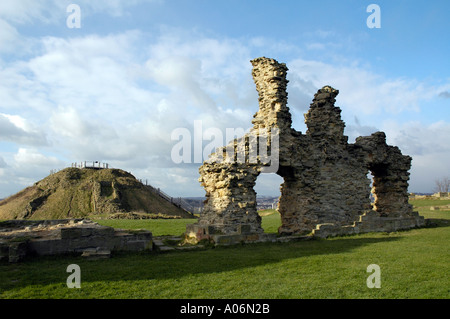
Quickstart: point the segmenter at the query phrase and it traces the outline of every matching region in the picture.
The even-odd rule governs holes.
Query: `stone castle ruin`
[[[269,168],[284,179],[278,206],[282,224],[278,231],[285,235],[299,235],[312,234],[319,237],[377,231],[393,231],[423,226],[424,219],[412,210],[412,206],[408,203],[408,181],[412,158],[402,154],[398,147],[386,145],[386,135],[378,131],[370,136],[359,137],[350,145],[344,131],[345,124],[340,117],[341,109],[334,104],[339,91],[327,85],[316,93],[305,117],[307,128],[305,135],[292,128],[291,114],[287,105],[287,66],[272,59],[261,57],[251,61],[253,67],[252,74],[259,96],[259,109],[252,120],[253,128],[245,135],[216,150],[199,170],[201,176],[199,180],[207,192],[204,210],[197,223],[187,226],[186,239],[194,242],[207,239],[220,243],[266,240],[269,234],[264,234],[256,207],[256,193],[253,188],[259,175]],[[368,176],[369,171],[373,176],[372,190]],[[375,200],[372,206],[370,198],[371,191]],[[267,154],[270,154],[271,162],[267,163]]]

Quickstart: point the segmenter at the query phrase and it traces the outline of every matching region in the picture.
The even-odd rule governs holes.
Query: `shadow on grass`
[[[433,228],[442,227],[446,227],[450,226],[450,221],[449,219],[439,218],[427,218],[425,228]]]
[[[250,244],[191,251],[179,251],[163,253],[150,252],[144,253],[115,253],[112,258],[104,260],[90,261],[77,256],[41,257],[28,260],[18,264],[0,263],[0,292],[11,289],[35,285],[65,284],[67,278],[70,274],[66,272],[67,265],[76,264],[80,266],[82,274],[82,282],[101,282],[170,279],[176,279],[192,275],[218,273],[254,267],[283,261],[289,259],[304,258],[311,256],[345,253],[364,246],[381,243],[395,242],[400,237],[389,237],[357,238],[343,237],[330,240],[314,240],[291,243],[268,243]]]

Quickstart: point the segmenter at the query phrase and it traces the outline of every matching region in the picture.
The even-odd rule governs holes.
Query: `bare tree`
[[[435,186],[434,191],[437,192],[449,192],[450,190],[450,181],[449,177],[443,177],[443,178],[435,180]]]

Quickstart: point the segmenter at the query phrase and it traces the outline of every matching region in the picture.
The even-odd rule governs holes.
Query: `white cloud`
[[[18,152],[14,156],[14,161],[15,159],[14,165],[17,167],[54,167],[62,162],[55,157],[46,156],[34,149],[19,148]]]
[[[389,136],[389,140],[396,144],[401,146],[405,153],[415,155],[435,154],[450,153],[450,144],[447,139],[450,135],[450,122],[441,121],[426,125],[418,121],[403,123],[399,123],[396,121],[386,121],[383,128]]]
[[[47,145],[47,141],[45,135],[41,129],[35,127],[22,117],[17,115],[12,115],[0,113],[0,141],[7,141],[22,144],[29,145],[42,146]]]
[[[405,111],[411,111],[416,112],[420,111],[420,103],[431,99],[441,91],[440,87],[436,87],[430,86],[413,79],[392,78],[385,78],[379,75],[357,65],[347,65],[343,66],[330,64],[323,62],[311,60],[296,59],[288,63],[290,72],[298,75],[301,81],[311,83],[318,89],[326,85],[330,85],[341,91],[337,98],[339,106],[349,110],[355,114],[380,114],[384,112],[395,115]],[[293,83],[297,80],[294,76]]]
[[[3,168],[7,167],[7,165],[5,161],[1,155],[0,158],[0,168],[4,169]]]
[[[6,0],[0,2],[0,17],[3,17],[16,24],[30,23],[38,19],[40,22],[47,23],[56,18],[55,14],[60,10],[57,10],[63,8],[64,2],[60,1],[44,1],[22,0]]]
[[[84,139],[93,131],[93,127],[82,120],[78,113],[74,108],[70,107],[64,108],[60,107],[56,112],[54,112],[50,118],[50,128],[58,135],[70,138],[71,139],[75,139],[79,138]]]
[[[192,103],[201,109],[208,111],[214,111],[218,109],[214,101],[201,87],[199,81],[201,78],[201,62],[188,57],[178,56],[169,56],[160,60],[152,59],[147,61],[146,65],[149,71],[149,76],[158,83],[173,89],[180,89],[192,99]]]
[[[280,185],[284,182],[283,178],[276,174],[271,173],[269,174],[263,173],[258,176],[258,177],[254,188],[257,193],[257,196],[280,196],[281,192],[280,191]]]
[[[450,123],[443,121],[436,122],[428,125],[418,122],[414,122],[400,123],[393,120],[388,120],[382,126],[382,130],[386,132],[388,143],[399,147],[403,154],[409,155],[413,158],[410,179],[410,191],[415,192],[431,192],[434,186],[434,181],[449,174],[450,170],[450,144],[447,139],[450,135]]]
[[[134,30],[102,36],[94,34],[70,38],[48,37],[32,39],[37,48],[31,57],[20,57],[9,63],[0,62],[2,76],[0,88],[0,133],[3,141],[12,141],[18,151],[13,155],[1,153],[13,169],[8,166],[11,181],[20,176],[28,180],[38,177],[33,172],[10,164],[14,162],[39,169],[41,176],[57,166],[76,161],[93,160],[107,161],[113,166],[135,171],[138,178],[149,178],[166,190],[172,189],[175,196],[189,191],[203,193],[198,182],[198,164],[176,166],[170,159],[170,152],[175,142],[169,139],[174,128],[183,127],[193,133],[194,120],[201,120],[205,131],[209,127],[219,128],[225,134],[226,128],[248,128],[258,107],[258,98],[251,76],[251,59],[256,57],[254,52],[302,52],[297,46],[268,38],[236,39],[165,27],[157,35]],[[370,134],[378,124],[361,122],[358,114],[397,116],[406,111],[420,112],[421,102],[448,90],[448,86],[434,87],[415,80],[383,77],[357,64],[334,64],[325,60],[295,58],[286,62],[289,68],[288,79],[289,106],[297,122],[303,122],[303,117],[317,89],[329,83],[341,91],[337,103],[350,119],[357,117],[354,122],[347,123],[346,132],[351,139],[357,136]],[[63,17],[64,24],[66,2],[49,1],[43,3],[34,1],[0,2],[0,17],[6,27],[0,34],[0,41],[18,36],[15,26],[22,23],[35,23],[42,18],[50,24]],[[79,1],[82,12],[88,14],[107,10],[107,14],[115,16],[126,14],[127,9],[142,2]],[[407,135],[414,133],[412,127],[405,127],[405,134],[393,136],[402,150],[415,152],[438,131],[425,127],[426,137]],[[321,39],[330,38],[330,31],[319,31]],[[269,179],[267,183],[276,183],[275,190],[280,182]],[[315,50],[321,46],[310,43]],[[35,146],[47,146],[40,150]]]
[[[7,154],[7,158],[0,157],[0,198],[5,198],[47,176],[51,170],[60,169],[65,167],[66,163],[53,156],[43,154],[43,153],[32,147],[29,148],[21,147],[13,155]]]
[[[450,98],[450,91],[443,91],[439,93],[438,96],[444,98]]]
[[[354,143],[354,142],[357,137],[364,136],[368,136],[376,132],[381,130],[377,128],[377,127],[369,125],[362,125],[359,120],[355,115],[354,119],[354,123],[346,123],[344,134],[349,137],[348,138],[348,142],[350,143]]]
[[[126,101],[132,101],[149,94],[144,92],[136,92],[129,74],[129,67],[133,66],[129,52],[133,46],[132,42],[136,39],[136,35],[133,31],[128,33],[104,37],[90,36],[68,40],[56,38],[44,38],[45,53],[30,60],[27,65],[28,71],[32,72],[34,81],[46,87],[46,92],[51,100],[55,101],[59,104],[70,104],[75,105],[79,108],[88,109],[92,112],[98,111],[102,113],[113,106],[117,106]],[[129,98],[124,99],[127,93]]]
[[[16,28],[11,25],[6,21],[5,20],[0,18],[0,53],[2,52],[9,53],[13,52],[15,47],[17,46],[20,41],[19,37],[21,37],[16,29]]]

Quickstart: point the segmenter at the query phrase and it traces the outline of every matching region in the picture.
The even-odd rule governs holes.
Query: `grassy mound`
[[[149,188],[141,183],[131,174],[119,169],[67,168],[49,176],[14,195],[0,201],[0,219],[50,219],[75,218],[93,216],[107,216],[119,213],[136,212],[164,216],[174,216],[182,218],[191,218],[190,214],[160,197]]]

